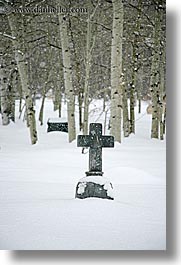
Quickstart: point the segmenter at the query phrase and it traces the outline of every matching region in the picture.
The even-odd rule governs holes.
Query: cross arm
[[[77,146],[80,147],[90,147],[90,136],[88,135],[79,135],[77,138]]]
[[[101,136],[102,147],[110,147],[111,148],[112,147],[113,149],[114,145],[114,137],[112,136]]]

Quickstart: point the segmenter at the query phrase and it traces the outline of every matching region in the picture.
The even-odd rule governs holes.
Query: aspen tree
[[[158,1],[157,5],[155,7],[155,18],[154,37],[154,42],[152,59],[151,76],[150,83],[152,98],[152,123],[151,134],[151,138],[159,138],[159,127],[160,113],[159,109],[160,97],[160,71],[159,67],[160,63],[160,44],[161,24],[161,12],[160,5],[162,1]]]
[[[122,86],[123,92],[122,98],[123,112],[123,125],[124,137],[128,137],[130,133],[130,124],[129,120],[128,105],[128,99],[127,94],[126,83],[124,82],[122,82]]]
[[[7,68],[6,70],[5,63],[4,65],[1,61],[0,66],[0,94],[1,102],[0,100],[1,106],[2,124],[3,125],[8,125],[10,121],[9,118],[9,112],[8,95],[8,90],[7,92],[8,85]]]
[[[135,104],[135,99],[136,91],[138,96],[138,92],[136,88],[136,84],[138,72],[138,55],[139,57],[138,48],[138,40],[140,32],[141,13],[142,7],[142,0],[139,0],[138,3],[139,12],[138,13],[136,22],[135,27],[134,34],[134,38],[132,44],[132,76],[130,84],[130,133],[135,133],[135,108],[134,110]]]
[[[99,5],[99,0],[92,13],[93,14],[89,14],[88,12],[87,26],[86,45],[86,49],[85,68],[85,75],[84,94],[84,107],[83,126],[83,134],[88,134],[88,129],[89,103],[89,87],[90,71],[91,67],[92,51],[95,44],[95,35],[93,35],[92,31],[92,27],[91,20],[94,16]],[[91,41],[92,39],[92,43]]]
[[[90,48],[91,36],[91,32],[90,15],[87,20],[87,28],[86,45],[86,50],[85,67],[85,76],[84,93],[84,107],[83,124],[83,134],[88,134],[88,124],[89,106],[89,79],[90,71],[91,57]]]
[[[69,43],[68,24],[68,16],[66,15],[58,14],[60,29],[61,42],[62,48],[63,65],[64,79],[65,91],[67,103],[67,108],[68,124],[68,128],[69,142],[71,142],[76,138],[75,119],[75,97],[73,85],[72,80],[72,75],[71,56]]]
[[[29,126],[31,142],[32,144],[36,144],[37,140],[38,140],[37,135],[36,127],[35,112],[33,104],[32,97],[31,89],[29,84],[28,75],[28,70],[26,58],[26,54],[24,49],[24,45],[22,45],[22,39],[20,39],[18,17],[18,15],[12,13],[8,16],[9,24],[13,38],[12,42],[13,42],[15,53],[15,59],[17,64],[18,70],[20,77],[22,88],[23,93],[25,98],[26,108],[27,117]]]
[[[121,142],[121,118],[122,98],[122,87],[121,89],[122,83],[121,85],[122,79],[121,80],[122,70],[122,50],[123,28],[123,6],[122,1],[118,0],[114,0],[112,1],[113,7],[113,17],[112,36],[111,57],[111,115],[110,120],[111,134],[115,137],[115,141],[120,142]]]

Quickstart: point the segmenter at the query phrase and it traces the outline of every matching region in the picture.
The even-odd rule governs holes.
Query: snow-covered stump
[[[85,173],[87,177],[82,178],[77,184],[75,197],[82,199],[91,197],[95,197],[105,199],[113,199],[113,187],[109,180],[103,177],[102,166],[102,147],[114,147],[114,136],[106,136],[102,135],[102,124],[96,123],[91,123],[89,130],[89,135],[79,135],[77,139],[77,143],[78,147],[89,147],[89,171]]]
[[[113,193],[113,187],[111,182],[107,179],[101,176],[91,176],[87,177],[81,178],[77,185],[75,197],[81,199],[89,198],[91,197],[95,197],[99,198],[106,199],[114,200]]]

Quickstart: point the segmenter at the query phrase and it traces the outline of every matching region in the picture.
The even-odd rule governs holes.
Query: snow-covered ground
[[[161,250],[166,248],[166,174],[165,169],[166,165],[166,147],[164,141],[150,139],[151,116],[145,114],[146,104],[144,105],[142,114],[136,116],[136,134],[124,139],[121,145],[116,143],[115,148],[103,148],[103,166],[104,176],[110,179],[114,188],[115,201],[93,198],[81,200],[75,198],[75,188],[79,180],[84,177],[88,167],[88,153],[82,155],[81,148],[76,147],[76,140],[69,145],[66,133],[56,132],[47,133],[46,120],[57,117],[53,111],[51,100],[46,100],[45,123],[42,127],[38,125],[38,132],[39,142],[34,146],[30,145],[29,133],[24,123],[20,120],[5,127],[0,124],[0,249],[29,249],[96,250]],[[91,122],[103,122],[103,118],[100,114],[100,110],[95,111],[92,103]],[[37,101],[37,109],[40,109],[40,101]],[[96,106],[100,107],[100,102],[95,102]],[[64,106],[64,114],[67,112]]]

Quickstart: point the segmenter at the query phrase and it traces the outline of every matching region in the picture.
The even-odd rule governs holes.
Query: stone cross
[[[77,139],[77,146],[80,147],[89,147],[89,171],[85,173],[88,176],[94,175],[101,176],[103,175],[102,168],[102,148],[105,147],[114,147],[114,137],[112,136],[106,136],[102,135],[102,124],[98,123],[91,123],[89,129],[89,135],[79,135]]]

